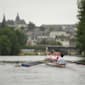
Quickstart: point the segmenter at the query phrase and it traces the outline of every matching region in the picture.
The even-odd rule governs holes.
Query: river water
[[[16,67],[16,65],[14,64],[7,64],[1,63],[0,66],[0,85],[85,85],[85,65],[79,65],[72,63],[67,63],[66,68],[61,68],[46,66],[48,65],[42,64],[38,65],[26,68],[27,67]],[[1,56],[0,59],[0,61],[4,60],[6,61],[10,60],[8,61],[32,61],[41,60],[45,58],[45,56],[30,56],[32,57],[26,56],[27,57],[23,56],[12,56],[8,57],[10,56],[3,57],[5,56]],[[82,59],[74,56],[65,56],[65,58],[64,56],[65,60],[77,60]]]
[[[48,56],[0,56],[0,61],[33,61],[42,60],[46,58]],[[71,56],[64,56],[64,59],[66,60],[75,61],[83,59],[81,58],[83,57]]]

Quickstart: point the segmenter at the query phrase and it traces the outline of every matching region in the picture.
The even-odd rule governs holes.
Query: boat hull
[[[53,63],[47,63],[45,64],[49,66],[56,67],[65,68],[66,65],[65,64],[61,64]]]

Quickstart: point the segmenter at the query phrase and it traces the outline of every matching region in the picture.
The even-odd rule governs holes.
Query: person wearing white
[[[64,64],[65,66],[66,63],[64,59],[60,56],[59,57],[56,63],[59,64]]]

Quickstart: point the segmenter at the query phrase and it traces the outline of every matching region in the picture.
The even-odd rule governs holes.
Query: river
[[[16,67],[16,65],[14,64],[7,64],[1,63],[0,66],[0,85],[85,85],[85,65],[80,65],[69,63],[66,65],[66,68],[61,68],[51,67],[44,64],[42,64],[26,68],[27,67]],[[0,61],[4,60],[5,61],[31,61],[41,60],[45,58],[45,56],[30,56],[32,57],[28,56],[9,56],[11,57],[7,56],[1,56],[0,59]],[[74,56],[65,56],[65,58],[64,56],[65,60],[77,60],[82,59]]]

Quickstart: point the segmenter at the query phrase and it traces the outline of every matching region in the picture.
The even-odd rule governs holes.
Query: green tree
[[[45,31],[46,28],[43,26],[41,26],[39,27],[41,31]]]
[[[28,30],[33,31],[36,26],[35,25],[33,22],[29,22],[28,26]]]
[[[52,40],[43,39],[39,42],[37,42],[38,46],[39,44],[42,45],[55,45],[62,46],[62,43],[58,41]]]
[[[13,28],[5,27],[7,28],[2,29],[4,28],[0,29],[0,55],[15,55],[19,54],[20,50],[23,48],[26,43],[26,39],[27,39],[25,34],[21,31],[17,30],[14,30]]]
[[[2,28],[5,28],[6,26],[6,20],[5,15],[3,15],[3,19],[1,25]]]
[[[78,27],[77,36],[77,47],[79,48],[81,55],[83,52],[83,56],[85,56],[85,0],[80,0],[82,1],[78,2],[78,6],[79,12],[78,17],[79,21],[78,25],[77,29]]]
[[[9,55],[11,50],[11,44],[7,36],[3,35],[1,36],[0,37],[0,55]]]

